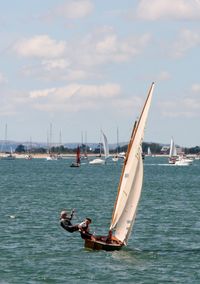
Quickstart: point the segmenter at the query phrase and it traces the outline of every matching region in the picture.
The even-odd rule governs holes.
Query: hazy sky
[[[7,122],[9,139],[20,141],[32,139],[32,141],[46,141],[50,123],[52,124],[53,134],[52,139],[57,143],[61,130],[63,142],[77,142],[81,140],[81,133],[87,133],[87,142],[98,142],[101,127],[107,136],[109,143],[116,143],[117,127],[119,128],[119,141],[128,141],[134,120],[138,117],[149,87],[155,81],[155,90],[145,134],[145,142],[169,143],[172,135],[176,144],[183,146],[193,146],[200,145],[200,131],[199,127],[200,109],[200,0],[90,0],[36,0],[32,1],[22,0],[0,0],[0,140],[4,138],[5,126]]]

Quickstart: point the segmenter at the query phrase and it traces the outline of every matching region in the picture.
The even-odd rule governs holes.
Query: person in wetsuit
[[[71,212],[70,216],[68,216],[67,212],[65,210],[60,213],[60,225],[66,230],[71,233],[72,233],[79,230],[78,224],[74,225],[71,222],[72,219],[75,211],[74,208]]]
[[[93,235],[90,233],[89,232],[89,225],[91,224],[92,220],[90,218],[86,218],[83,222],[78,225],[79,230],[82,238],[85,239],[91,239]]]

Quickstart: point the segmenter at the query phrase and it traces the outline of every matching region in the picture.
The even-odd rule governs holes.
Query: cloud
[[[55,88],[51,88],[51,89],[40,90],[36,91],[31,91],[30,94],[30,98],[35,99],[41,97],[46,97],[50,95],[48,94],[54,93],[56,89]]]
[[[87,16],[92,12],[93,8],[93,6],[92,1],[88,0],[71,0],[73,1],[68,1],[64,4],[58,7],[55,12],[58,16],[62,16],[68,19],[77,19],[82,18]]]
[[[115,34],[113,33],[109,33],[111,34],[106,34],[102,36],[102,38],[96,41],[95,44],[96,58],[98,58],[100,63],[109,62],[125,62],[129,60],[131,58],[141,53],[142,50],[146,47],[152,37],[148,34],[144,34],[140,36],[136,37],[132,36],[124,39],[120,38]]]
[[[95,74],[90,74],[86,71],[82,70],[68,70],[68,74],[65,76],[64,77],[65,80],[71,81],[82,80],[92,77]]]
[[[18,113],[22,113],[24,106],[27,106],[28,109],[29,105],[27,102],[28,98],[26,93],[22,91],[6,90],[1,95],[1,115],[4,116],[13,116],[17,114]]]
[[[200,92],[200,84],[193,84],[191,88],[192,92],[187,94],[185,97],[175,98],[175,96],[174,95],[173,101],[166,101],[159,104],[159,108],[163,116],[172,118],[177,117],[185,118],[198,117],[200,116],[200,97],[195,95]]]
[[[76,20],[84,18],[89,16],[92,12],[94,8],[94,6],[91,0],[69,0],[65,1],[62,1],[65,3],[55,6],[53,10],[48,11],[48,13],[41,15],[40,18],[42,21],[53,22],[53,21],[62,19],[67,20]],[[69,27],[73,26],[72,22],[71,24],[69,21],[66,25]]]
[[[169,72],[167,71],[161,71],[157,76],[156,81],[165,81],[170,79],[171,77]]]
[[[69,61],[65,59],[61,58],[57,59],[53,59],[43,60],[42,63],[41,63],[45,70],[50,71],[54,69],[64,69],[70,65]]]
[[[147,47],[151,39],[150,34],[143,34],[139,36],[120,37],[109,27],[104,27],[103,29],[94,31],[81,38],[72,39],[68,41],[63,41],[59,42],[46,36],[36,36],[30,39],[22,40],[15,45],[15,51],[22,56],[27,57],[34,57],[37,59],[37,63],[32,63],[27,66],[23,66],[22,73],[27,76],[34,76],[41,80],[71,81],[91,79],[96,77],[98,79],[103,76],[100,69],[103,66],[110,63],[115,63],[117,64],[126,62],[140,55],[143,50]]]
[[[196,83],[197,84],[193,84],[191,88],[192,92],[196,93],[200,93],[200,84]]]
[[[46,111],[60,111],[64,110],[72,112],[90,108],[97,108],[101,105],[119,96],[121,89],[119,85],[115,84],[108,83],[103,85],[91,85],[71,84],[65,87],[56,88],[31,91],[29,94],[29,96],[32,100],[33,107],[39,110]]]
[[[178,58],[183,57],[187,51],[191,49],[200,45],[200,36],[199,32],[192,31],[187,29],[185,29],[181,31],[179,36],[176,42],[172,45],[172,49],[171,54],[172,52],[173,57]]]
[[[65,42],[63,41],[57,42],[49,37],[48,35],[38,35],[28,39],[22,39],[17,42],[14,46],[14,51],[18,53],[21,56],[26,57],[47,58],[55,58],[59,57],[63,55],[66,48]]]
[[[154,21],[162,19],[166,20],[199,20],[200,18],[200,2],[197,0],[175,0],[171,1],[167,0],[141,0],[138,5],[136,14],[138,19]]]

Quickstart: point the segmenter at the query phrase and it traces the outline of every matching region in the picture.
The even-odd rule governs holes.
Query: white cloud
[[[147,46],[151,40],[151,36],[148,34],[143,34],[139,36],[133,36],[124,38],[120,37],[109,27],[105,27],[100,30],[96,30],[92,33],[88,34],[84,37],[64,42],[58,42],[46,36],[36,36],[30,39],[23,40],[15,46],[15,50],[22,56],[27,56],[38,58],[37,63],[33,63],[28,66],[24,66],[22,71],[25,76],[36,76],[38,79],[47,81],[56,80],[66,80],[70,81],[79,80],[83,80],[94,77],[98,78],[102,77],[101,70],[96,70],[94,69],[109,63],[116,63],[127,62],[140,54]]]
[[[200,84],[196,83],[197,84],[193,84],[191,88],[192,92],[196,93],[200,93]]]
[[[59,57],[64,54],[64,52],[66,48],[65,42],[63,41],[56,42],[53,38],[52,40],[48,35],[39,35],[28,39],[22,39],[15,44],[14,49],[18,54],[24,57],[28,57],[49,58],[55,58]]]
[[[64,78],[69,81],[83,80],[89,78],[87,77],[92,77],[92,74],[90,74],[87,72],[83,70],[68,70],[68,73]]]
[[[53,21],[57,19],[60,20],[60,19],[71,20],[82,19],[89,16],[93,11],[94,10],[94,6],[92,1],[90,0],[69,0],[65,1],[62,1],[65,3],[55,6],[53,10],[48,11],[48,13],[44,14],[40,17],[42,21],[52,22]],[[73,28],[73,23],[69,21],[65,24],[68,28]]]
[[[119,95],[121,90],[119,85],[118,84],[114,84],[108,83],[109,84],[100,85],[96,85],[80,86],[80,92],[79,90],[80,96],[87,98],[110,98],[115,97]]]
[[[47,111],[59,111],[66,110],[72,112],[88,108],[96,108],[100,105],[104,104],[114,98],[119,96],[121,90],[119,85],[115,84],[108,83],[103,85],[88,85],[72,84],[65,87],[56,88],[40,90],[37,90],[30,92],[29,96],[32,100],[33,106],[37,109]]]
[[[140,36],[133,36],[125,38],[121,38],[115,33],[109,30],[108,31],[104,31],[98,32],[89,35],[82,40],[79,45],[79,50],[75,53],[78,58],[79,62],[80,63],[86,66],[90,66],[106,64],[112,62],[116,63],[125,62],[141,53],[148,44],[149,44],[151,37],[149,34],[144,34]]]
[[[103,38],[96,42],[96,53],[102,60],[102,62],[106,61],[107,62],[111,61],[114,62],[124,62],[133,57],[141,53],[141,52],[146,46],[149,42],[150,38],[150,34],[145,34],[138,37],[120,38],[115,34],[111,34],[103,36]]]
[[[50,93],[51,94],[54,93],[56,89],[54,88],[50,88],[52,89],[39,90],[35,91],[31,91],[30,94],[30,98],[35,99],[41,97],[48,97]]]
[[[174,98],[173,101],[166,101],[159,104],[159,108],[163,116],[168,117],[172,117],[170,118],[177,117],[187,118],[194,117],[199,117],[200,115],[200,97],[196,96],[195,95],[196,92],[200,92],[200,85],[196,84],[192,86],[192,91],[195,93],[188,94],[183,98]]]
[[[64,69],[70,65],[70,63],[66,60],[61,58],[59,59],[54,59],[44,60],[43,59],[42,64],[47,71],[50,71],[54,69]]]
[[[172,0],[174,1],[166,0],[140,0],[137,9],[137,16],[139,19],[146,20],[152,20],[152,21],[161,19],[178,20],[193,20],[200,19],[200,2],[197,0]]]
[[[77,19],[85,17],[89,15],[93,10],[93,6],[92,1],[88,0],[70,0],[72,1],[68,1],[64,4],[58,7],[55,12],[58,16],[62,16],[69,19]]]
[[[199,32],[192,31],[187,29],[181,31],[179,36],[177,40],[172,46],[172,54],[175,58],[179,58],[185,55],[186,52],[192,48],[193,48],[200,45],[200,36]]]

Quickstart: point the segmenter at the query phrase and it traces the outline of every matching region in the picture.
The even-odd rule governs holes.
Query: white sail
[[[118,194],[113,213],[110,229],[115,230],[115,237],[121,241],[126,245],[136,216],[137,206],[139,201],[142,188],[143,176],[143,169],[142,152],[141,145],[143,140],[145,127],[148,114],[151,102],[154,86],[153,82],[150,89],[145,103],[140,117],[133,130],[129,144],[127,153],[118,189]]]
[[[151,154],[151,150],[150,147],[148,147],[147,153],[150,157]]]
[[[106,136],[103,132],[102,130],[101,130],[103,138],[103,146],[104,150],[105,160],[109,157],[109,148],[108,141]]]
[[[106,136],[101,129],[101,133],[103,137],[103,143],[104,155],[104,159],[98,158],[88,162],[90,163],[88,164],[99,165],[106,164],[106,160],[109,156],[109,148],[108,141]],[[100,157],[101,155],[101,142],[100,144]]]
[[[175,144],[173,138],[171,138],[170,149],[169,157],[172,157],[177,156],[177,152]]]

